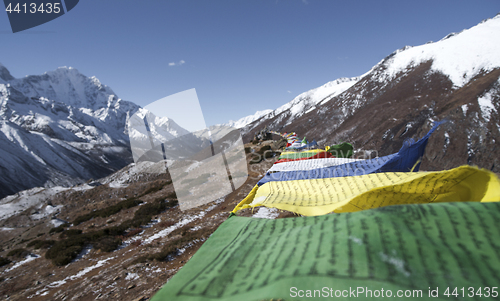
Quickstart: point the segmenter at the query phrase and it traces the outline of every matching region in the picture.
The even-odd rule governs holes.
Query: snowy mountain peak
[[[17,172],[0,172],[0,197],[20,190],[37,186],[70,185],[83,182],[91,178],[102,177],[128,164],[132,161],[125,125],[127,118],[141,107],[118,98],[111,89],[104,85],[95,77],[87,77],[74,68],[64,67],[38,75],[30,75],[23,78],[14,78],[4,66],[0,64],[0,154],[0,170],[16,170]]]
[[[449,34],[442,38],[440,41],[443,41],[448,39],[452,37],[457,35],[458,34],[460,33],[453,32]]]
[[[165,138],[172,139],[190,133],[168,118],[156,116],[135,104],[118,98],[110,88],[100,82],[95,76],[87,77],[73,67],[63,67],[38,75],[30,75],[23,78],[14,78],[2,64],[0,70],[0,143],[0,197],[28,188],[39,186],[70,185],[83,182],[91,178],[101,178],[132,162],[132,156],[128,132],[149,142],[149,137],[126,127],[127,121],[138,112],[144,125],[143,117],[147,119],[151,133],[155,139]],[[16,172],[3,172],[7,170]]]
[[[275,110],[273,115],[279,114],[289,109],[292,116],[297,117],[302,115],[310,110],[314,109],[316,104],[325,103],[334,97],[340,94],[355,84],[360,79],[359,77],[347,78],[344,77],[327,83],[322,86],[312,89],[297,96],[291,101]]]
[[[265,115],[266,115],[272,112],[274,110],[268,109],[266,110],[258,111],[254,114],[252,115],[246,116],[237,120],[237,121],[230,120],[227,124],[228,126],[236,128],[242,128],[249,124]]]
[[[163,116],[157,116],[148,110],[140,107],[136,114],[140,119],[147,119],[150,132],[155,136],[162,137],[168,137],[167,141],[173,137],[179,137],[191,133],[177,124],[173,119]]]
[[[432,70],[440,72],[449,77],[455,87],[461,87],[480,73],[487,72],[500,67],[500,26],[500,14],[495,17],[487,20],[469,29],[464,30],[457,34],[453,33],[446,36],[438,42],[431,43],[409,48],[405,47],[395,52],[380,62],[375,68],[381,65],[385,66],[385,80],[391,80],[396,77],[397,73],[403,70],[417,66],[428,61],[432,61]]]
[[[41,75],[29,75],[23,78],[17,78],[10,77],[9,82],[11,86],[28,97],[35,98],[45,97],[51,100],[63,103],[78,108],[83,108],[90,109],[94,111],[108,107],[110,97],[118,99],[114,92],[108,87],[104,85],[95,77],[87,77],[74,68],[70,67],[59,67],[58,69],[47,72]]]
[[[76,69],[72,67],[62,66],[54,70],[43,73],[43,75],[46,75],[53,78],[62,77],[66,77],[71,76],[75,78],[87,78],[86,76],[82,74]],[[31,76],[27,76],[25,77],[29,77]]]
[[[297,118],[305,114],[314,110],[318,105],[323,104],[342,93],[357,83],[361,77],[354,77],[350,78],[346,77],[342,77],[327,83],[317,88],[312,89],[299,95],[289,102],[275,110],[269,110],[259,111],[253,115],[242,118],[236,122],[230,121],[228,125],[238,128],[244,128],[242,132],[247,132],[254,126],[250,125],[257,120],[257,125],[258,124],[266,120],[276,118],[275,122],[281,122],[282,120],[286,120],[286,124],[290,124]]]

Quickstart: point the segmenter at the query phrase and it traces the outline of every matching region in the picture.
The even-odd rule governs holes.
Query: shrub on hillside
[[[79,255],[83,249],[83,246],[79,246],[75,245],[76,246],[71,246],[63,250],[59,255],[52,259],[52,262],[57,266],[63,266],[69,263]]]
[[[120,246],[122,241],[119,237],[124,235],[127,229],[133,228],[137,228],[150,222],[153,216],[158,214],[169,208],[177,205],[177,201],[173,200],[166,202],[161,198],[142,206],[134,213],[134,218],[123,222],[119,225],[85,233],[75,229],[75,231],[69,230],[63,232],[67,238],[60,241],[55,242],[53,246],[46,252],[45,257],[51,260],[57,266],[65,265],[71,262],[82,251],[85,244],[92,244],[97,249],[107,252],[111,252]],[[70,233],[72,235],[66,235]]]
[[[60,234],[60,238],[72,236],[78,235],[82,233],[83,231],[79,229],[69,229],[64,231]]]
[[[35,249],[48,248],[52,246],[55,242],[54,240],[34,240],[27,244],[27,247],[32,247]]]
[[[100,250],[104,252],[109,252],[113,251],[119,247],[122,243],[122,240],[116,237],[112,236],[105,236],[97,241],[94,245],[94,248]]]
[[[149,260],[162,261],[169,260],[173,257],[178,255],[180,249],[185,247],[191,242],[197,239],[205,239],[209,237],[213,233],[214,229],[213,227],[209,227],[203,228],[197,231],[191,231],[192,226],[187,225],[173,231],[169,236],[172,237],[178,237],[169,242],[163,247],[161,251],[156,253],[139,257],[134,263],[140,263]]]
[[[159,191],[160,190],[164,187],[173,183],[172,182],[171,180],[167,181],[165,182],[167,183],[159,184],[153,183],[154,186],[147,189],[142,193],[142,196]]]
[[[9,257],[20,258],[24,258],[30,254],[28,251],[23,248],[19,248],[17,249],[11,250],[11,251],[7,253],[8,258]]]
[[[173,200],[166,202],[161,198],[146,204],[142,206],[136,211],[134,215],[134,219],[138,219],[144,217],[152,217],[152,215],[156,215],[159,214],[168,208],[170,208],[176,205],[177,205],[177,201]]]
[[[78,216],[73,222],[74,226],[89,220],[95,217],[108,217],[119,212],[124,209],[128,209],[138,205],[143,202],[135,198],[130,198],[120,202],[114,205],[101,209],[94,211],[84,215]]]
[[[50,234],[55,233],[59,233],[64,231],[64,228],[68,226],[68,224],[61,224],[60,226],[53,228],[52,227],[49,231]]]
[[[86,237],[83,235],[75,235],[63,240],[57,242],[46,252],[45,257],[51,260],[57,266],[61,266],[66,264],[70,262],[82,251],[84,246],[87,241]]]
[[[10,263],[12,262],[10,260],[6,258],[0,257],[0,267],[1,267]]]
[[[132,230],[126,231],[128,232],[123,235],[123,238],[127,238],[132,237],[142,232],[144,230],[142,229],[130,229]]]
[[[177,199],[177,196],[175,191],[172,192],[166,195],[166,198],[169,199]]]
[[[117,213],[124,209],[128,209],[136,206],[144,202],[138,199],[142,196],[161,190],[165,186],[172,184],[172,180],[169,180],[164,183],[153,183],[151,187],[147,188],[139,197],[135,197],[124,200],[114,205],[88,213],[84,215],[78,216],[73,222],[74,225],[77,225],[96,217],[108,217]],[[172,198],[176,198],[174,193]],[[168,196],[172,197],[171,194]]]

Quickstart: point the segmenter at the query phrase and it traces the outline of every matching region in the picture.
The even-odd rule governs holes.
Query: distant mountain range
[[[236,121],[230,120],[228,123],[224,124],[235,128],[242,128],[260,118],[274,111],[270,109],[266,110],[258,111],[254,114],[252,115],[246,116]]]
[[[16,79],[10,73],[6,67],[0,64],[0,199],[4,197],[29,188],[38,187],[69,186],[104,177],[134,162],[129,139],[133,139],[137,147],[143,144],[150,146],[149,135],[138,130],[140,127],[128,128],[128,121],[139,122],[144,127],[144,118],[149,119],[149,129],[153,139],[173,143],[167,150],[168,156],[183,157],[209,145],[207,129],[192,134],[167,117],[157,116],[134,103],[122,100],[108,87],[104,85],[95,77],[86,77],[73,68],[63,67],[45,74]],[[227,126],[218,125],[210,127],[212,138],[227,132]]]
[[[132,159],[127,134],[123,129],[128,116],[141,108],[130,102],[119,99],[110,88],[101,84],[97,78],[84,76],[75,69],[65,67],[40,75],[15,79],[4,66],[0,65],[0,197],[25,189],[38,186],[72,185],[86,181],[91,178],[101,178],[131,163]]]
[[[421,169],[440,170],[466,164],[476,165],[500,173],[500,125],[499,113],[500,103],[500,19],[498,15],[467,30],[450,34],[439,41],[415,47],[406,46],[389,55],[363,75],[355,78],[338,80],[304,93],[285,105],[241,127],[245,141],[250,141],[255,133],[266,126],[271,130],[286,132],[295,131],[301,137],[305,136],[326,145],[346,141],[353,143],[356,150],[375,150],[380,156],[398,151],[405,139],[420,137],[429,130],[433,121],[448,119],[431,137]]]

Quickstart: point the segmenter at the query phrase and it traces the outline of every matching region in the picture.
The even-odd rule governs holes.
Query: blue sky
[[[438,40],[450,33],[472,27],[484,19],[494,17],[500,10],[500,0],[467,1],[457,0],[384,1],[290,0],[215,1],[107,0],[82,0],[72,11],[50,22],[23,32],[12,34],[6,13],[0,13],[0,62],[8,68],[15,77],[42,73],[63,66],[71,66],[88,76],[96,76],[104,84],[112,88],[118,96],[143,106],[166,96],[192,88],[196,89],[207,124],[223,123],[230,119],[235,120],[260,110],[277,108],[301,93],[341,77],[354,77],[364,73],[390,53],[406,45],[414,46]]]

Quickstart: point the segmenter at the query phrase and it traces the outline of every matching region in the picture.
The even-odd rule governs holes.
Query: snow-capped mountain
[[[128,117],[140,108],[136,105],[118,98],[110,88],[101,84],[97,78],[84,76],[75,69],[65,67],[40,75],[14,78],[4,66],[0,66],[0,197],[25,189],[38,186],[69,185],[83,182],[91,178],[101,178],[123,167],[132,161],[125,124]]]
[[[145,109],[140,108],[128,121],[129,138],[138,141],[149,144],[150,142],[149,134],[153,140],[168,141],[191,133],[177,124],[174,120],[167,117],[160,117]],[[144,119],[148,120],[148,125],[149,129],[145,129]]]
[[[500,66],[500,46],[498,42],[500,37],[500,15],[498,15],[490,20],[486,20],[476,26],[458,33],[452,33],[437,42],[414,47],[407,46],[395,52],[380,63],[386,68],[381,79],[388,82],[394,79],[402,70],[411,69],[421,64],[432,60],[431,70],[448,76],[453,84],[455,89],[463,86],[469,82],[480,73],[488,72]]]
[[[415,47],[406,46],[389,55],[363,75],[344,84],[345,89],[339,89],[339,93],[315,97],[313,93],[322,87],[306,92],[287,104],[253,122],[244,128],[246,142],[253,138],[252,134],[266,126],[271,130],[292,131],[325,144],[349,141],[358,149],[375,150],[381,155],[397,151],[405,139],[422,135],[429,129],[431,121],[448,119],[431,138],[422,168],[443,169],[469,163],[500,172],[500,150],[495,144],[500,138],[499,112],[500,108],[500,36],[500,14],[467,30],[448,35],[440,41]],[[310,94],[311,98],[301,97]]]
[[[227,123],[225,124],[227,125],[234,128],[242,128],[256,120],[272,112],[274,110],[268,109],[267,110],[257,111],[255,114],[247,116],[241,118],[236,121],[231,120]]]
[[[291,101],[275,110],[269,110],[257,111],[254,115],[250,115],[235,122],[230,121],[228,125],[242,129],[243,133],[246,133],[264,121],[272,119],[279,123],[289,124],[295,119],[305,114],[314,110],[318,105],[326,103],[334,97],[340,94],[355,84],[359,80],[359,76],[352,78],[341,78],[327,83],[320,87],[312,89],[297,96]],[[256,120],[257,122],[253,124]]]

